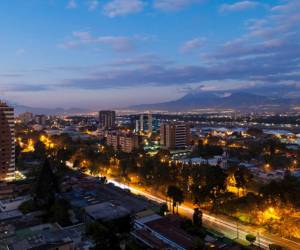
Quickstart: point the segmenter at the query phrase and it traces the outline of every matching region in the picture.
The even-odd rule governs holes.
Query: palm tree
[[[167,192],[167,196],[171,198],[172,200],[172,209],[174,215],[175,211],[175,207],[177,207],[177,214],[178,212],[178,205],[180,205],[184,200],[184,196],[182,191],[179,187],[172,185],[171,184],[168,188]]]

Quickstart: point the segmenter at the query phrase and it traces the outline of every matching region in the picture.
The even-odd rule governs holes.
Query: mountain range
[[[169,111],[173,112],[180,111],[195,111],[203,109],[212,109],[219,110],[232,109],[242,111],[249,111],[253,112],[266,111],[286,111],[293,110],[297,107],[300,108],[300,86],[294,84],[292,85],[287,85],[280,84],[271,86],[270,85],[252,86],[242,89],[220,90],[205,90],[203,86],[188,93],[176,100],[165,102],[150,104],[142,104],[129,107],[131,109],[138,111],[152,110],[153,111]],[[88,110],[89,109],[76,108],[65,109],[61,108],[44,108],[32,107],[15,104],[9,104],[15,108],[15,112],[17,115],[24,112],[31,112],[35,114],[58,115],[62,115],[67,114],[69,115],[84,114],[92,111]]]
[[[295,85],[276,85],[274,86],[257,86],[241,89],[208,91],[201,88],[188,93],[179,99],[172,101],[160,103],[136,105],[131,107],[132,109],[141,110],[154,110],[177,111],[190,111],[200,109],[231,109],[243,111],[285,111],[293,109],[296,106],[300,106],[300,88]]]
[[[75,108],[66,109],[60,108],[52,108],[54,109],[48,108],[42,108],[25,106],[23,105],[11,104],[12,108],[13,106],[15,110],[15,114],[18,115],[25,112],[30,112],[34,114],[56,115],[70,115],[83,114],[89,112],[89,111],[85,109]]]

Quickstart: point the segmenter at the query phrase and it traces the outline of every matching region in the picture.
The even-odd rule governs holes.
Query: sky
[[[92,109],[125,107],[136,104],[160,102],[177,99],[189,92],[225,89],[245,88],[250,86],[271,85],[298,84],[300,79],[300,0],[113,0],[2,0],[0,4],[0,98],[14,103],[36,107],[65,108],[76,107]]]

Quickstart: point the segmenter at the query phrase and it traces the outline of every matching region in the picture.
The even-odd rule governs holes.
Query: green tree
[[[282,246],[274,244],[270,244],[269,247],[270,250],[283,250],[284,248]]]
[[[178,207],[184,200],[184,196],[182,191],[179,187],[172,185],[171,184],[168,188],[167,192],[167,196],[171,198],[172,200],[173,213],[175,213],[175,207],[177,207],[177,214],[178,212]]]
[[[198,208],[196,208],[194,209],[193,218],[193,224],[198,227],[202,227],[202,219],[203,215],[202,211]]]
[[[245,237],[248,242],[249,242],[252,246],[256,240],[256,236],[255,236],[251,234],[247,234]]]
[[[247,134],[248,134],[255,137],[260,137],[263,133],[263,131],[261,129],[253,127],[251,127],[247,130]]]
[[[207,248],[205,244],[205,243],[204,239],[198,237],[198,238],[195,239],[191,248],[191,250],[206,250]]]
[[[17,208],[24,214],[26,214],[34,211],[38,209],[35,204],[33,200],[31,199],[29,200],[24,202]]]
[[[44,144],[45,143],[40,142],[42,141],[37,141],[34,146],[35,149],[34,154],[36,158],[41,159],[42,159],[42,160],[46,158],[46,148]]]
[[[56,199],[53,205],[50,209],[49,213],[50,219],[51,221],[56,222],[63,226],[68,226],[66,225],[70,224],[69,213],[70,205],[68,201],[64,199]]]
[[[240,190],[241,189],[245,189],[248,183],[252,180],[253,176],[251,172],[251,171],[244,167],[238,167],[235,172],[234,175],[236,182],[236,186],[238,189],[239,192]]]
[[[165,216],[166,213],[169,212],[168,207],[166,203],[163,203],[160,207],[159,215],[164,216]]]
[[[39,207],[43,207],[48,208],[52,206],[55,200],[55,194],[58,190],[58,185],[56,177],[53,172],[50,163],[48,159],[46,159],[39,174],[34,191],[34,195],[33,193],[35,204]]]
[[[109,249],[114,250],[119,250],[120,248],[120,241],[116,234],[100,223],[96,222],[87,226],[86,232],[88,236],[89,236],[93,239],[94,243],[94,245],[93,249],[96,250],[105,250]]]

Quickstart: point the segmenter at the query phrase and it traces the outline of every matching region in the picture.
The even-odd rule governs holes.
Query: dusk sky
[[[0,49],[1,53],[0,66],[0,98],[15,103],[37,107],[82,107],[91,109],[125,107],[133,104],[161,102],[178,98],[190,91],[197,90],[242,88],[253,85],[298,84],[300,77],[300,0],[259,0],[255,1],[219,0],[31,0],[3,0],[0,4]]]

